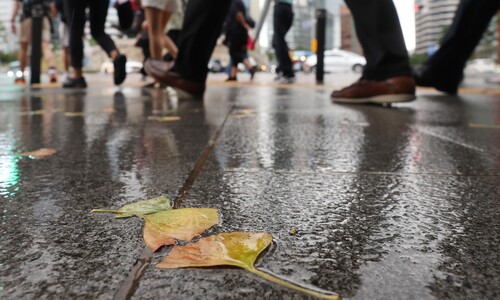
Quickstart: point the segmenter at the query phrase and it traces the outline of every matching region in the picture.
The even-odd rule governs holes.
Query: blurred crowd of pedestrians
[[[346,88],[331,93],[332,102],[351,103],[395,103],[415,100],[416,85],[433,87],[448,94],[456,94],[461,81],[466,62],[479,42],[489,23],[500,7],[500,0],[461,0],[452,23],[438,51],[419,67],[411,69],[400,24],[393,0],[345,0],[353,16],[356,30],[367,62],[360,79]],[[115,0],[121,23],[125,27],[133,27],[139,32],[136,45],[142,48],[145,59],[143,73],[153,77],[161,87],[170,86],[187,95],[202,96],[205,90],[208,63],[221,32],[225,35],[224,44],[228,47],[231,65],[228,81],[237,81],[238,64],[243,63],[249,71],[252,80],[257,70],[249,61],[247,51],[255,46],[250,34],[255,23],[249,14],[242,0],[220,0],[216,1],[196,0]],[[15,4],[12,14],[12,30],[15,34],[19,28],[20,45],[19,58],[22,72],[27,64],[27,53],[31,38],[31,11],[33,3],[42,3],[44,11],[42,34],[42,50],[49,69],[50,82],[57,82],[57,71],[54,56],[50,47],[51,20],[59,13],[61,22],[58,30],[64,52],[64,67],[67,74],[72,66],[72,74],[67,76],[63,86],[67,88],[83,88],[87,86],[82,69],[84,29],[88,20],[92,37],[114,62],[114,83],[119,86],[126,78],[126,56],[121,53],[104,29],[110,0],[14,0]],[[291,84],[296,80],[285,35],[294,24],[293,0],[275,0],[273,22],[274,33],[272,43],[278,61],[276,82]],[[169,22],[177,18],[178,26],[165,33]],[[19,76],[15,82],[24,83],[24,76]],[[18,14],[20,27],[16,26]]]

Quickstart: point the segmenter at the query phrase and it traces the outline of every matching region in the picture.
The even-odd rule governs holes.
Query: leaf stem
[[[302,287],[287,281],[283,280],[272,275],[255,268],[245,268],[250,272],[270,281],[288,288],[298,291],[317,298],[322,299],[336,300],[340,300],[339,295],[335,294],[326,294]]]

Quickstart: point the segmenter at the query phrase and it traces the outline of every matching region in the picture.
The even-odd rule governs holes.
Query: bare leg
[[[116,49],[112,50],[112,51],[108,53],[109,57],[113,60],[115,60],[116,57],[120,54],[118,50]]]
[[[248,59],[244,59],[243,62],[243,64],[248,68],[246,69],[251,70],[253,67],[253,65],[251,65]]]
[[[83,71],[81,67],[73,67],[74,71],[74,75],[73,77],[74,79],[78,79],[83,77]]]
[[[167,49],[170,54],[175,58],[176,58],[178,53],[178,49],[174,42],[169,37],[164,34],[162,34],[162,46]],[[172,14],[172,12],[168,12],[164,11],[163,13],[162,26],[162,31],[164,30]]]
[[[42,52],[45,59],[49,68],[55,68],[56,64],[55,62],[55,58],[53,53],[48,42],[46,41],[42,41]]]
[[[163,32],[164,28],[163,23],[163,11],[156,8],[149,7],[145,7],[145,15],[148,22],[149,43],[150,47],[151,58],[155,59],[160,60],[162,56],[162,47],[161,42],[162,44],[164,34]]]
[[[64,69],[66,73],[69,73],[70,60],[70,56],[69,47],[65,47],[63,50],[63,59]]]
[[[232,78],[236,77],[238,72],[238,68],[236,64],[236,66],[233,65],[231,68],[230,77],[232,77]]]
[[[20,63],[20,71],[24,72],[25,69],[27,65],[27,58],[28,60],[27,54],[28,46],[29,46],[28,42],[21,42],[20,45],[20,50],[18,54],[18,58]]]

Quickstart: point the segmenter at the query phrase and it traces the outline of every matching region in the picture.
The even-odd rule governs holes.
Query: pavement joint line
[[[178,209],[182,203],[186,198],[192,186],[198,177],[202,170],[211,153],[223,130],[227,121],[231,115],[234,109],[234,105],[228,112],[225,118],[220,126],[214,134],[209,142],[207,146],[203,151],[192,170],[188,177],[179,191],[177,196],[174,202],[173,208]]]
[[[149,265],[153,256],[153,252],[149,248],[145,247],[137,259],[124,282],[119,288],[112,299],[119,300],[130,299],[133,295],[137,287],[137,285],[144,274],[146,269]]]
[[[482,174],[467,174],[445,173],[422,172],[406,173],[382,172],[368,172],[364,171],[358,172],[353,172],[345,171],[347,172],[335,171],[280,171],[258,170],[222,170],[222,172],[227,173],[247,173],[251,174],[256,173],[288,174],[294,174],[301,175],[299,174],[310,175],[373,175],[396,176],[402,177],[409,176],[429,176],[452,177],[479,177],[477,178],[486,177],[500,177],[500,173]],[[218,172],[217,170],[212,172]]]
[[[451,138],[431,131],[423,128],[418,129],[422,133],[447,142],[463,147],[467,149],[473,150],[484,154],[485,150],[469,144],[462,142],[454,140]]]
[[[227,121],[231,115],[234,109],[234,105],[228,112],[222,123],[212,137],[196,162],[192,170],[185,181],[174,201],[173,208],[178,209],[187,196],[191,188],[201,172],[224,128]],[[118,289],[113,298],[115,300],[128,300],[133,296],[139,283],[145,272],[147,267],[149,266],[154,254],[149,248],[145,247],[137,259],[124,282]]]
[[[490,129],[500,129],[500,124],[487,124],[473,123],[469,123],[469,128],[473,128]]]

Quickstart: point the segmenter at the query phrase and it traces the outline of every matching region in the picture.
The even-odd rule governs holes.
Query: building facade
[[[4,0],[0,2],[0,52],[11,52],[16,50],[17,48],[18,41],[15,35],[11,33],[11,17],[13,6],[14,0]]]
[[[363,51],[356,34],[354,22],[352,15],[350,11],[346,5],[341,5],[340,9],[340,13],[341,43],[340,41],[341,47],[339,47],[343,50],[354,52],[362,55]]]
[[[294,0],[293,8],[294,12],[294,22],[292,27],[287,35],[287,41],[291,49],[298,50],[310,50],[312,40],[315,36],[315,28],[316,24],[315,17],[315,12],[317,8],[323,8],[327,10],[326,39],[326,49],[336,48],[340,47],[340,5],[344,0]],[[268,13],[259,42],[260,46],[264,49],[272,49],[273,23],[273,2]],[[253,17],[257,20],[266,0],[249,0],[247,2]]]
[[[425,53],[432,54],[439,46],[441,40],[453,19],[456,8],[460,0],[415,0],[415,15],[416,37],[416,53]]]

